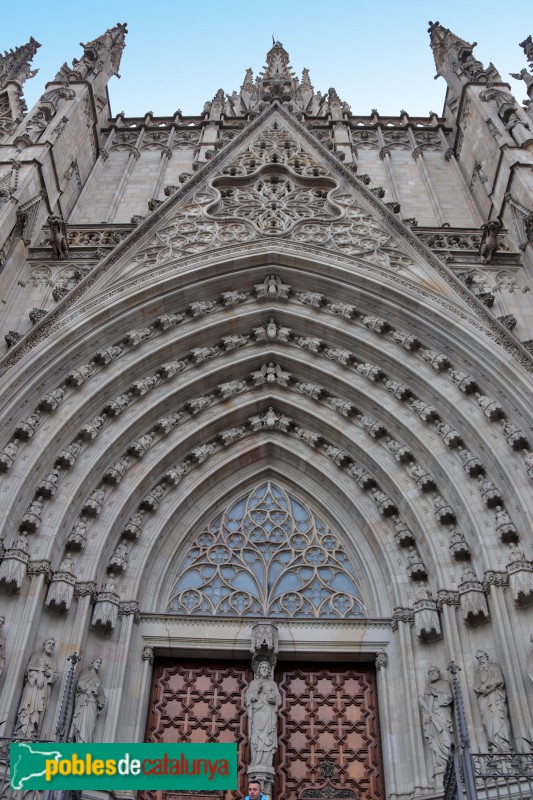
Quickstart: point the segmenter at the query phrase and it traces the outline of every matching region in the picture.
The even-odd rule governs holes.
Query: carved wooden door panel
[[[384,797],[375,674],[373,667],[329,667],[301,664],[299,668],[285,668],[281,663],[275,676],[284,702],[280,710],[279,745],[276,773],[278,781],[276,796],[278,800],[298,800],[304,793],[309,796],[309,789],[316,799],[330,797],[332,789],[353,789],[361,799],[380,800]],[[324,762],[332,762],[329,773],[323,771]],[[329,774],[330,778],[326,783],[325,777]]]
[[[150,707],[147,724],[146,742],[238,743],[238,762],[239,790],[235,792],[210,792],[193,794],[164,792],[147,792],[143,794],[144,800],[185,800],[188,796],[197,800],[228,800],[245,797],[247,783],[246,766],[248,762],[247,721],[245,714],[244,693],[253,676],[249,664],[236,664],[228,662],[189,662],[164,659],[155,662]]]
[[[279,746],[274,763],[276,770],[275,800],[325,800],[356,795],[362,800],[380,800],[384,798],[374,668],[365,666],[333,667],[305,663],[288,668],[280,663],[275,676],[282,698],[278,722]],[[252,678],[249,662],[191,662],[162,659],[155,663],[146,739],[150,742],[238,742],[238,792],[201,793],[145,792],[142,800],[233,800],[246,796],[248,760],[248,723],[244,702],[245,691]],[[324,762],[329,764],[329,772],[324,771]]]

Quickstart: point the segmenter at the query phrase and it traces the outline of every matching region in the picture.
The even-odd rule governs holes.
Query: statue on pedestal
[[[57,665],[53,654],[55,646],[54,638],[49,638],[44,642],[42,650],[35,652],[30,658],[26,670],[26,679],[18,712],[15,733],[17,737],[31,739],[39,736],[43,719],[49,700],[52,686],[57,679],[58,675]]]
[[[474,691],[477,696],[482,722],[486,733],[489,751],[503,753],[511,751],[511,737],[509,727],[505,683],[501,667],[497,664],[489,661],[488,653],[479,650],[476,654],[478,665],[475,671],[474,684]]]
[[[105,705],[106,698],[102,688],[102,682],[98,674],[103,660],[97,656],[91,662],[90,666],[81,672],[77,685],[74,712],[69,737],[69,741],[84,743],[93,741],[94,732],[98,716]]]
[[[281,702],[281,696],[277,685],[271,677],[272,670],[270,661],[265,658],[256,661],[254,668],[255,676],[247,689],[245,699],[249,720],[249,736],[251,756],[251,767],[272,767],[273,757],[278,745],[277,736],[277,715]]]
[[[453,731],[452,714],[453,696],[450,682],[446,679],[441,678],[441,673],[439,667],[431,666],[428,671],[428,681],[426,685],[424,695],[419,698],[422,715],[424,733],[431,749],[436,772],[444,770],[453,740]]]

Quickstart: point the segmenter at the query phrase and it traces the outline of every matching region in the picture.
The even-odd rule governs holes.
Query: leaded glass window
[[[363,618],[366,614],[354,571],[337,537],[312,510],[272,481],[262,483],[218,514],[198,535],[183,562],[166,613],[206,616],[232,616],[291,618]]]

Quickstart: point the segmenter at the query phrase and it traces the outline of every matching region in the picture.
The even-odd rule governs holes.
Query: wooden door
[[[362,800],[380,800],[384,797],[374,668],[369,666],[336,666],[305,664],[285,666],[281,662],[275,676],[283,699],[279,715],[279,746],[274,763],[276,771],[275,800],[300,800],[307,796],[318,800],[355,794]],[[238,742],[238,792],[190,794],[186,793],[143,793],[144,800],[241,800],[246,795],[247,775],[246,770],[249,759],[244,693],[252,678],[249,662],[192,662],[161,659],[155,663],[146,738],[149,742]]]

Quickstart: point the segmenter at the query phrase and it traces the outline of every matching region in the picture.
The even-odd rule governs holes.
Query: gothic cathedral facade
[[[106,84],[119,68],[127,31],[122,23],[83,46],[81,58],[61,68],[33,109],[26,111],[22,93],[38,43],[34,40],[0,57],[0,268],[1,272],[0,533],[0,736],[52,740],[58,725],[79,741],[238,741],[241,775],[256,774],[275,800],[328,797],[407,798],[441,796],[448,751],[458,736],[449,662],[459,665],[462,708],[475,753],[531,753],[533,733],[533,345],[533,47],[530,35],[523,43],[526,102],[520,106],[496,68],[476,60],[473,46],[435,21],[428,29],[438,74],[448,83],[443,116],[357,116],[335,91],[315,92],[307,69],[298,77],[281,42],[274,42],[258,75],[247,69],[240,91],[216,93],[197,116],[111,117]],[[252,714],[256,680],[276,698],[261,718]],[[31,682],[36,672],[46,676],[39,692]]]

